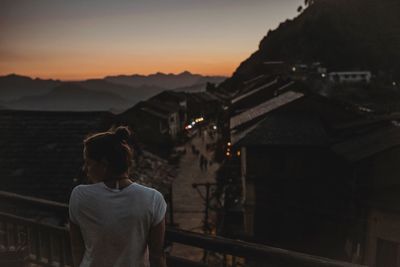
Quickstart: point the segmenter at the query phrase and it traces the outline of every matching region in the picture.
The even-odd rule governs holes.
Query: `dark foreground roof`
[[[328,136],[318,117],[307,114],[290,114],[281,112],[268,115],[267,117],[257,124],[256,128],[249,133],[240,142],[240,144],[245,145],[289,146],[328,146]]]
[[[350,162],[356,162],[372,156],[390,149],[396,147],[400,146],[400,127],[395,125],[390,125],[377,129],[372,130],[358,135],[353,136],[343,141],[332,146],[332,150],[345,159]]]
[[[111,124],[113,115],[107,112],[55,112],[33,111],[20,111],[0,110],[0,190],[9,191],[32,196],[64,202],[68,200],[69,194],[74,184],[74,179],[81,175],[82,159],[82,142],[85,136],[92,132],[107,130]]]

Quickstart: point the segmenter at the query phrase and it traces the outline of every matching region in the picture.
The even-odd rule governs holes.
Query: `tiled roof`
[[[298,88],[297,84],[292,81],[286,81],[276,78],[272,79],[270,78],[268,79],[261,82],[263,83],[257,82],[258,85],[250,90],[244,90],[234,98],[231,102],[230,111],[230,115],[234,116],[248,109],[258,105],[266,101],[271,99],[280,94],[282,94],[286,91],[299,91],[294,88]]]
[[[107,112],[55,112],[33,111],[20,111],[0,110],[0,190],[8,191],[63,202],[67,201],[72,187],[74,183],[73,179],[81,175],[83,140],[89,133],[106,130],[111,126],[113,115]]]
[[[249,128],[251,130],[245,134],[240,142],[241,145],[267,145],[276,146],[274,145],[284,146],[288,145],[293,146],[327,146],[329,138],[319,118],[310,114],[299,114],[280,112],[270,114],[264,119],[253,127]]]
[[[165,99],[172,99],[182,101],[186,100],[186,98],[185,93],[181,92],[177,92],[170,90],[166,90],[164,91],[163,91],[150,98],[150,100],[157,100],[162,101]]]
[[[145,106],[151,109],[161,112],[166,112],[171,113],[178,112],[179,110],[179,105],[177,105],[170,103],[160,101],[156,100],[150,100],[143,102]]]
[[[141,110],[154,116],[158,118],[165,119],[163,120],[168,120],[168,114],[162,113],[147,107],[143,107],[142,109],[141,107]]]
[[[279,80],[275,79],[271,81],[269,81],[267,82],[262,85],[258,86],[258,87],[251,90],[245,93],[241,94],[232,100],[232,104],[237,102],[241,100],[260,91],[273,85],[277,83],[278,81]]]
[[[218,98],[214,95],[208,92],[198,92],[194,93],[187,93],[186,95],[188,100],[191,101],[195,102],[200,103],[211,101],[218,101]]]
[[[242,120],[231,121],[231,142],[236,143],[250,135],[255,131],[261,131],[259,137],[261,142],[268,142],[273,143],[273,140],[279,140],[284,145],[290,133],[283,133],[281,137],[277,136],[268,136],[268,134],[274,135],[276,132],[292,130],[292,134],[301,137],[307,137],[317,133],[321,128],[326,132],[326,136],[322,138],[323,134],[319,136],[324,140],[318,139],[309,145],[321,144],[328,141],[324,139],[329,137],[328,144],[341,142],[349,139],[349,134],[354,133],[358,129],[348,128],[356,122],[362,120],[363,124],[366,124],[367,117],[362,114],[358,114],[355,110],[348,106],[315,94],[309,93],[292,101],[279,101],[275,104],[276,98],[270,100],[265,102],[265,106],[270,108],[264,109],[265,113],[259,116],[253,116],[249,111],[240,114]],[[288,142],[285,144],[307,144],[308,141],[296,140],[297,137],[294,137],[293,143]],[[276,127],[269,133],[263,135],[262,131],[267,130],[265,125],[272,127]],[[307,132],[302,128],[309,125],[311,132]],[[282,116],[282,122],[274,121]],[[300,125],[299,121],[304,122],[304,126]],[[342,129],[344,125],[347,129]],[[291,119],[293,121],[291,126]]]
[[[264,102],[231,118],[230,121],[230,128],[233,129],[247,122],[266,114],[271,111],[296,100],[303,97],[304,95],[303,93],[291,91],[282,94]]]
[[[350,162],[356,162],[374,155],[397,146],[400,146],[400,127],[392,125],[388,125],[385,127],[381,127],[377,129],[373,129],[368,132],[363,132],[362,134],[356,135],[345,140],[341,142],[337,143],[332,146],[332,150],[345,159]]]

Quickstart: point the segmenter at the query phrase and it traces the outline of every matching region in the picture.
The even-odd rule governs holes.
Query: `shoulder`
[[[92,184],[88,185],[79,185],[73,188],[72,192],[71,193],[71,199],[74,198],[80,198],[93,192],[100,190],[100,188],[99,184]]]
[[[74,187],[71,194],[78,194],[82,192],[86,191],[91,187],[93,187],[93,185],[86,185],[80,184],[82,185],[78,185]]]
[[[161,198],[163,199],[163,195],[158,191],[156,189],[152,188],[142,185],[136,183],[135,186],[137,192],[141,192],[142,195],[146,196],[150,199],[154,201],[155,200],[157,200]]]
[[[145,194],[152,195],[156,194],[158,191],[154,189],[147,186],[136,183],[135,182],[135,186],[136,190],[141,192]]]

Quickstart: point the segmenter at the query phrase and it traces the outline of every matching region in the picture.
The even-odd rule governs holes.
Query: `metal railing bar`
[[[0,212],[0,218],[4,218],[6,220],[11,223],[17,223],[21,225],[28,226],[33,226],[41,228],[45,228],[46,230],[50,230],[55,232],[58,233],[68,234],[68,231],[66,227],[62,227],[38,222],[32,219],[29,219],[15,215],[10,214],[2,212]]]
[[[53,209],[58,209],[62,211],[68,211],[68,205],[64,203],[57,202],[34,197],[20,195],[15,193],[3,191],[0,190],[0,198],[4,200],[8,199],[13,201],[13,203],[17,201],[18,202],[22,203],[23,202],[32,206],[33,205],[48,207]]]
[[[241,241],[195,233],[178,229],[167,227],[166,234],[166,239],[171,242],[179,243],[196,247],[215,252],[232,255],[239,257],[250,257],[266,259],[273,261],[282,262],[289,264],[305,266],[332,267],[361,267],[362,265],[353,264],[349,263],[320,257],[268,246]],[[30,227],[34,227],[33,229],[38,234],[42,231],[50,231],[60,235],[62,241],[68,239],[68,228],[41,223],[34,220],[21,217],[2,212],[0,212],[0,221],[2,218],[5,222],[5,237],[7,237],[7,223],[16,223]],[[0,200],[5,198],[15,202],[15,199],[31,206],[33,204],[63,212],[63,214],[68,214],[68,205],[52,201],[23,196],[17,194],[0,191]],[[61,255],[60,262],[65,263],[65,243],[60,243],[63,249]]]
[[[169,241],[201,248],[211,251],[242,257],[267,258],[271,260],[288,263],[294,263],[301,266],[336,267],[359,267],[364,266],[346,262],[329,259],[297,252],[287,250],[273,247],[236,240],[233,240],[221,237],[210,236],[176,229],[167,229],[166,238]]]

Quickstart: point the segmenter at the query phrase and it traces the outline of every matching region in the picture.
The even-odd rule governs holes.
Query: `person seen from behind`
[[[129,145],[131,134],[127,127],[119,127],[114,131],[109,131],[95,134],[85,139],[83,155],[84,159],[84,169],[87,174],[90,184],[76,186],[71,193],[69,205],[71,246],[74,266],[85,267],[166,267],[164,251],[163,250],[165,230],[165,221],[166,203],[161,193],[153,189],[138,184],[132,181],[129,176],[129,171],[132,161],[132,150]]]

